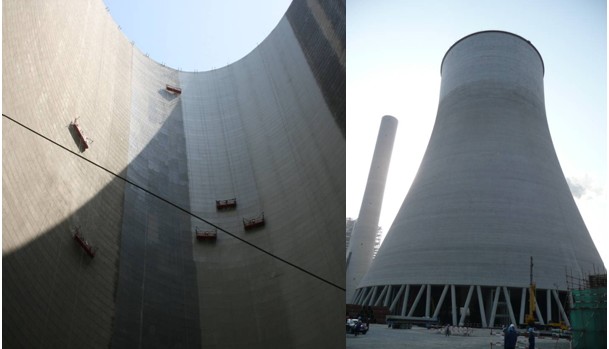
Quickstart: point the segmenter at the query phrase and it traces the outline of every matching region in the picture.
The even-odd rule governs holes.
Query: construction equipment
[[[526,317],[525,323],[530,326],[533,326],[535,322],[534,314],[536,307],[536,300],[535,296],[536,292],[536,286],[533,280],[533,258],[531,255],[530,260],[530,275],[529,298],[529,311]]]

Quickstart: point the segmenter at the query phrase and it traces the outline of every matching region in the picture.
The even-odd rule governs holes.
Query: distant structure
[[[376,257],[377,254],[381,244],[383,231],[382,229],[383,228],[379,226],[375,235],[374,245],[373,252],[373,258]]]
[[[351,234],[357,220],[347,217],[346,220],[346,249],[348,249],[350,241]],[[381,244],[381,240],[383,232],[382,227],[379,226],[376,233],[374,242],[373,251],[373,258],[375,257]]]
[[[347,250],[349,246],[351,236],[354,226],[356,222],[356,219],[354,219],[347,217],[346,220],[346,233],[345,240],[346,246],[345,250]]]
[[[553,146],[546,118],[543,87],[544,63],[537,49],[528,41],[517,35],[501,31],[484,31],[469,35],[456,42],[446,53],[441,66],[442,79],[438,111],[430,141],[416,177],[373,263],[359,285],[352,302],[361,305],[385,305],[399,319],[417,321],[437,321],[455,325],[472,324],[488,327],[511,323],[522,324],[528,311],[528,296],[530,285],[530,260],[534,258],[533,280],[536,285],[535,321],[544,324],[568,320],[565,310],[567,298],[566,269],[579,277],[604,270],[604,265],[581,217],[563,174]]]
[[[102,0],[31,1],[5,0],[2,4],[2,150],[2,209],[3,345],[7,348],[344,348],[344,304],[345,120],[345,0],[293,1],[272,32],[250,53],[230,65],[209,71],[193,72],[170,68],[147,57],[123,34]]]
[[[366,186],[359,215],[352,231],[346,257],[346,299],[348,303],[360,281],[370,265],[374,255],[374,248],[380,214],[389,164],[398,123],[396,118],[387,115],[382,118]]]

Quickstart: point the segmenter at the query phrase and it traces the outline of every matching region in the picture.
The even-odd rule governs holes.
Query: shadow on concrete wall
[[[3,256],[3,331],[3,343],[8,347],[46,347],[75,348],[90,347],[201,348],[201,316],[213,319],[215,314],[200,314],[197,268],[193,258],[194,235],[190,215],[116,177],[84,205],[75,210],[70,216],[25,245]],[[181,107],[179,102],[157,133],[136,158],[119,175],[189,210],[189,183]],[[263,321],[266,316],[284,322],[288,300],[278,298],[272,312],[261,314],[251,313],[252,305],[237,316],[246,324]],[[87,241],[98,250],[92,259],[72,237],[77,226]],[[220,270],[209,281],[222,297],[235,297],[235,290],[229,295],[222,295]],[[286,327],[274,335],[287,345],[291,336]],[[219,254],[229,258],[213,264],[216,269],[231,264],[230,252]],[[251,296],[251,291],[245,288],[237,296],[241,302]],[[235,330],[227,329],[226,333],[212,335],[221,341],[215,345],[222,347],[221,339]],[[248,329],[252,336],[246,341],[254,343],[257,332],[253,327]],[[44,209],[36,207],[31,212],[43,215]],[[266,256],[271,266],[277,263],[272,257]],[[88,179],[82,179],[73,183],[86,183]],[[66,152],[66,158],[75,156]],[[12,219],[10,213],[3,218]],[[55,217],[44,217],[50,221]]]
[[[119,178],[114,178],[88,202],[74,211],[70,216],[25,245],[3,256],[4,344],[8,347],[108,347],[111,342],[113,347],[200,348],[200,337],[196,272],[192,254],[192,237],[189,215],[176,209]],[[154,138],[119,176],[132,179],[138,184],[189,209],[189,198],[185,144],[180,108],[175,108]],[[72,237],[76,226],[97,252],[92,259]],[[43,207],[32,207],[31,212],[20,212],[15,215],[49,214]],[[72,181],[76,186],[97,179],[97,175]],[[85,166],[86,170],[75,170],[76,175],[86,173],[88,164],[82,159],[75,167]],[[27,191],[16,194],[16,200],[27,200]],[[76,142],[80,140],[73,127],[68,127]],[[57,190],[54,196],[62,196],[59,188],[46,188],[50,191]],[[56,221],[52,215],[36,220]],[[106,174],[100,168],[94,168],[102,177]],[[56,162],[70,163],[62,158]],[[75,156],[66,152],[66,158]],[[10,220],[12,213],[3,218]],[[47,147],[57,147],[49,142]],[[6,206],[3,212],[11,212]]]
[[[115,293],[118,276],[118,255],[124,183],[121,179],[114,179],[91,200],[71,214],[69,218],[57,224],[23,246],[3,256],[3,344],[7,347],[74,348],[105,346],[109,343],[115,307]],[[73,229],[78,226],[86,239],[98,250],[94,258],[89,257],[73,237]],[[42,207],[33,207],[29,214],[43,214],[47,211]],[[11,220],[11,214],[6,214],[3,219]],[[51,192],[57,188],[46,188]],[[29,213],[19,212],[24,215]]]
[[[129,184],[125,189],[116,316],[114,324],[112,347],[179,348],[200,348],[199,311],[196,270],[192,252],[193,235],[189,215]],[[142,151],[128,166],[127,179],[190,211],[189,185],[186,150],[182,117],[181,101],[177,102],[158,132]]]

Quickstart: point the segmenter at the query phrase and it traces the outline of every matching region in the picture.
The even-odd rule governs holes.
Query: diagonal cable
[[[114,176],[152,196],[195,218],[240,241],[245,244],[290,266],[340,290],[345,291],[345,288],[342,287],[295,264],[284,259],[226,230],[165,198],[143,187],[120,175],[85,157],[64,146],[42,134],[16,120],[3,113],[2,116],[25,129],[55,145],[77,157]]]

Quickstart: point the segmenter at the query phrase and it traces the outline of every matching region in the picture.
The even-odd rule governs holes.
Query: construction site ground
[[[370,330],[364,335],[360,335],[346,334],[346,349],[382,348],[386,349],[409,348],[442,349],[474,349],[503,348],[503,336],[501,330],[493,330],[491,335],[491,329],[474,329],[470,336],[466,336],[454,334],[450,336],[446,336],[437,330],[418,327],[413,327],[410,329],[394,329],[390,328],[386,325],[376,324],[370,324]],[[570,342],[566,339],[560,339],[548,337],[537,337],[535,349],[570,349]],[[528,348],[528,338],[521,336],[518,339],[517,348],[524,349]]]

